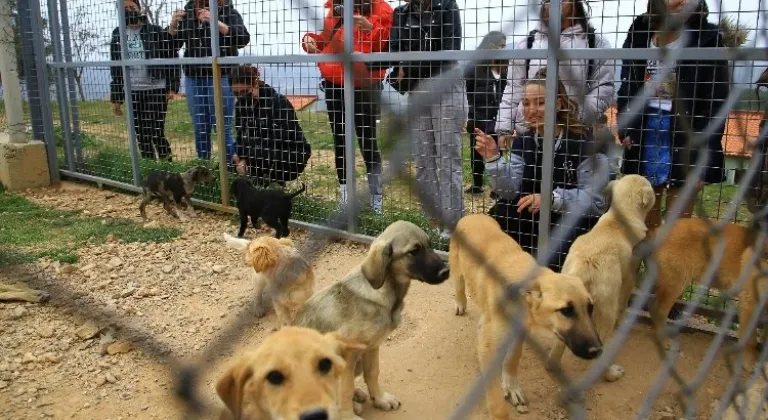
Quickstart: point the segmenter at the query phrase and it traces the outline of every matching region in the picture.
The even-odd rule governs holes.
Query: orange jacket
[[[367,18],[373,26],[372,30],[366,31],[356,28],[354,30],[354,51],[361,53],[383,52],[387,51],[390,31],[393,21],[393,8],[384,0],[372,0],[372,13]],[[314,39],[319,50],[324,54],[340,53],[344,51],[344,25],[340,26],[334,35],[333,39],[329,39],[332,31],[339,18],[333,16],[332,9],[332,1],[328,0],[325,5],[329,10],[324,22],[324,28],[320,34],[310,33],[305,34],[302,39],[302,47],[307,53],[306,42],[307,37]],[[373,71],[369,71],[363,62],[353,63],[354,81],[355,87],[360,87],[366,84],[377,83],[384,79],[387,69]],[[344,74],[342,61],[317,63],[322,77],[329,82],[338,85],[343,85]]]

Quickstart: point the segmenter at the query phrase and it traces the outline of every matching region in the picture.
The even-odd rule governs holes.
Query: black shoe
[[[497,200],[498,198],[498,196],[495,191],[491,191],[490,194],[490,198],[493,200]]]
[[[472,185],[465,190],[465,193],[476,195],[478,194],[482,194],[484,190],[483,186]]]

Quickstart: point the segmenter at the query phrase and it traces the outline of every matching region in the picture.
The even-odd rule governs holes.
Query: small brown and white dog
[[[609,342],[617,325],[621,320],[636,282],[637,265],[633,253],[634,247],[646,237],[647,230],[645,220],[655,201],[654,189],[646,178],[638,175],[628,175],[609,183],[604,192],[610,202],[608,211],[602,215],[592,230],[578,237],[572,244],[561,271],[564,274],[576,277],[582,280],[594,303],[594,310],[591,316],[600,339],[604,344]],[[560,361],[565,350],[565,343],[555,339],[546,366],[549,371],[560,366]],[[611,382],[616,381],[624,375],[624,368],[614,363],[604,374],[604,380]]]
[[[762,254],[756,260],[756,264],[750,264],[754,254],[759,232],[746,226],[727,223],[719,234],[713,231],[706,219],[686,218],[675,221],[668,236],[654,253],[658,269],[654,299],[649,302],[649,309],[656,333],[662,334],[666,325],[666,316],[687,285],[693,282],[700,282],[710,263],[718,251],[720,239],[724,238],[725,246],[712,286],[721,290],[727,290],[739,287],[738,292],[739,322],[739,340],[745,344],[745,369],[751,369],[758,358],[756,331],[749,331],[748,327],[756,312],[762,307],[762,315],[768,314],[768,309],[760,303],[766,299],[768,291],[768,279],[759,272],[768,269],[768,247],[763,245]],[[669,349],[669,338],[663,335],[664,346]],[[746,280],[740,279],[746,270]]]
[[[259,298],[256,310],[258,316],[263,316],[270,303],[264,298],[269,297],[274,308],[279,321],[282,326],[290,325],[297,310],[312,296],[314,289],[314,273],[311,266],[294,246],[292,241],[288,238],[277,239],[270,236],[263,236],[250,241],[246,239],[237,238],[225,233],[224,240],[232,248],[243,250],[245,263],[254,269],[254,277],[256,284],[255,293]]]
[[[342,381],[349,376],[347,370],[352,369],[364,346],[348,341],[336,333],[322,334],[312,329],[297,327],[286,327],[268,336],[256,350],[239,358],[219,380],[216,386],[216,392],[229,409],[221,413],[220,420],[340,420]]]
[[[536,260],[521,248],[517,242],[501,230],[499,224],[490,216],[478,214],[463,217],[459,222],[451,238],[449,256],[450,273],[455,285],[455,315],[464,315],[467,305],[465,283],[480,311],[477,349],[480,366],[487,366],[501,342],[505,333],[510,328],[508,315],[502,303],[509,286],[522,282],[532,268],[536,267]],[[579,357],[585,359],[594,359],[602,353],[602,345],[592,322],[593,302],[582,281],[575,277],[555,272],[545,267],[539,267],[537,274],[523,292],[524,324],[527,330],[537,327],[550,331]],[[486,399],[489,413],[493,419],[506,420],[510,418],[510,408],[505,398],[521,412],[527,412],[526,401],[517,376],[523,348],[523,341],[518,339],[515,347],[510,349],[504,362],[501,375],[494,378],[487,389]],[[496,277],[498,272],[503,278]]]

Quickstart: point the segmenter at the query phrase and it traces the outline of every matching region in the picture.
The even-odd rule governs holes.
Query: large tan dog
[[[222,413],[220,419],[249,420],[342,420],[340,413],[341,379],[347,376],[346,370],[355,368],[351,365],[357,358],[357,353],[363,350],[364,346],[347,341],[335,333],[321,334],[310,328],[286,327],[266,338],[257,350],[238,359],[219,380],[216,386],[217,393],[227,406],[228,412]]]
[[[257,315],[262,316],[268,308],[268,302],[265,302],[265,296],[269,296],[281,326],[290,325],[295,313],[301,305],[311,297],[314,289],[314,273],[311,266],[294,246],[292,241],[288,238],[277,239],[270,236],[263,236],[250,241],[232,236],[225,233],[224,240],[231,247],[244,251],[244,260],[247,265],[253,268],[256,285],[254,293],[259,299],[256,306]]]
[[[638,175],[629,175],[608,184],[604,192],[610,201],[610,208],[599,220],[591,231],[578,237],[571,246],[561,271],[565,274],[576,277],[582,280],[594,303],[593,322],[603,344],[608,343],[628,304],[631,293],[636,283],[637,264],[633,256],[633,248],[646,237],[647,230],[645,220],[655,201],[654,190],[647,179]],[[565,347],[563,341],[555,340],[546,367],[551,370],[559,366]],[[624,375],[624,368],[614,363],[604,374],[604,379],[608,381],[616,381]]]
[[[352,271],[341,281],[313,295],[299,310],[294,320],[295,325],[313,328],[322,332],[336,331],[343,337],[366,346],[366,351],[362,355],[362,365],[357,367],[355,372],[347,378],[345,392],[347,398],[343,405],[342,414],[344,418],[351,418],[362,412],[362,403],[367,397],[362,391],[354,389],[354,376],[362,371],[374,407],[387,411],[398,409],[401,403],[392,395],[383,391],[379,384],[379,347],[400,324],[404,300],[412,279],[430,284],[440,284],[449,277],[449,270],[444,261],[431,249],[428,237],[424,231],[410,222],[398,221],[388,226],[374,241],[363,263]]]
[[[746,368],[752,367],[757,358],[757,337],[755,333],[747,335],[747,327],[758,305],[768,292],[768,278],[759,274],[759,269],[766,270],[768,266],[765,261],[768,247],[764,246],[757,264],[749,266],[757,233],[745,226],[727,223],[720,235],[714,233],[704,219],[680,219],[675,221],[668,236],[663,243],[654,253],[658,267],[658,275],[654,299],[648,304],[656,332],[661,333],[666,325],[666,316],[687,285],[692,282],[699,282],[718,248],[718,242],[722,235],[725,240],[725,250],[712,285],[721,290],[727,290],[738,286],[741,273],[748,269],[749,274],[738,295],[739,317],[739,336],[741,341],[746,343]],[[661,337],[668,349],[669,347],[668,337]]]
[[[456,315],[464,315],[467,304],[465,282],[481,312],[479,325],[477,349],[481,366],[487,365],[510,326],[500,301],[504,298],[505,288],[501,281],[493,276],[494,271],[504,275],[506,284],[521,282],[536,263],[535,259],[527,253],[510,237],[503,232],[495,220],[485,215],[470,215],[460,220],[450,242],[449,262],[455,285]],[[593,359],[602,353],[602,345],[590,317],[593,307],[591,299],[583,283],[577,278],[556,273],[549,269],[542,267],[525,292],[525,304],[527,308],[524,322],[527,328],[540,327],[551,331],[579,357],[586,359]],[[509,419],[510,407],[505,402],[505,396],[520,411],[527,410],[525,397],[516,376],[523,348],[521,340],[516,345],[507,356],[502,371],[502,382],[497,375],[489,387],[486,398],[489,412],[494,419]]]

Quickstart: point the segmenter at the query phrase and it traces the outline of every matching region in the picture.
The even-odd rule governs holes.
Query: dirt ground
[[[174,372],[142,349],[142,342],[126,343],[108,323],[94,326],[73,309],[94,307],[107,312],[154,337],[169,349],[167,355],[189,361],[195,360],[242,311],[247,311],[251,287],[239,252],[223,247],[221,232],[236,232],[230,216],[205,212],[193,223],[179,224],[167,217],[158,204],[147,209],[154,223],[177,226],[185,231],[179,239],[166,244],[134,244],[108,243],[79,251],[80,261],[73,267],[39,261],[37,265],[0,272],[0,281],[24,280],[26,274],[37,276],[44,272],[73,294],[55,296],[46,304],[13,303],[0,306],[0,419],[70,418],[75,419],[171,419],[189,418],[174,396]],[[381,349],[382,385],[402,401],[400,410],[386,414],[366,405],[365,419],[445,419],[460,402],[479,371],[475,350],[477,311],[471,304],[467,317],[454,317],[452,284],[434,286],[414,283],[406,300],[403,323]],[[627,371],[625,377],[614,384],[598,383],[586,395],[590,419],[622,419],[635,417],[656,380],[662,364],[645,325],[637,325],[617,358]],[[92,217],[138,217],[136,198],[68,182],[60,188],[25,193],[30,200],[59,208],[84,210]],[[559,389],[535,354],[526,350],[519,374],[532,411],[518,418],[541,419],[564,419],[565,412],[554,399]],[[229,341],[232,347],[209,364],[199,382],[198,395],[214,404],[219,404],[213,388],[216,379],[239,352],[259,345],[277,324],[273,314],[254,322]],[[319,289],[337,280],[361,261],[366,250],[362,245],[336,241],[325,248],[313,264]],[[706,419],[712,405],[727,384],[728,373],[720,357],[717,364],[708,368],[696,395],[697,417]],[[682,335],[682,353],[675,365],[682,378],[693,379],[710,344],[710,336],[698,333]],[[679,387],[669,379],[654,404],[650,419],[674,419],[682,416],[676,396]],[[567,355],[562,363],[574,376],[590,366]],[[298,228],[291,233],[299,244],[307,238]],[[486,418],[482,402],[472,418]],[[548,347],[549,337],[540,335]]]

